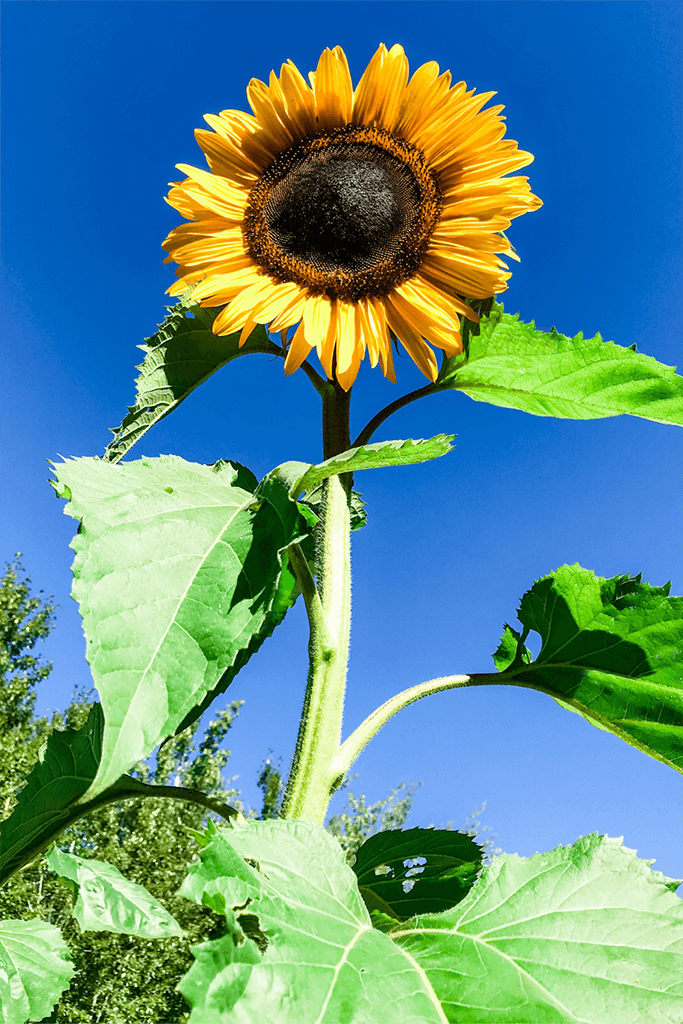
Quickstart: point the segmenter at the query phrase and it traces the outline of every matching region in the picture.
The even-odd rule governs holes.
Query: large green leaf
[[[272,632],[296,596],[295,581],[287,566],[286,548],[306,534],[307,526],[295,503],[288,498],[281,485],[269,487],[258,496],[240,486],[247,476],[225,462],[211,467],[192,464],[177,457],[165,456],[116,465],[92,458],[71,459],[55,467],[57,495],[71,499],[65,511],[82,522],[72,545],[75,550],[73,596],[79,601],[87,644],[87,655],[104,710],[105,724],[100,768],[87,796],[91,799],[112,784],[138,760],[146,758],[158,743],[193,721],[213,697],[225,690],[236,673]]]
[[[482,851],[471,836],[456,831],[415,828],[407,830],[390,830],[378,833],[366,840],[357,851],[353,866],[364,901],[369,909],[399,920],[422,914],[440,912],[453,906],[462,900],[472,886],[482,865]]]
[[[494,659],[501,675],[487,680],[514,683],[546,692],[637,748],[683,772],[683,598],[669,596],[669,586],[654,587],[642,582],[640,577],[621,576],[605,579],[577,565],[565,566],[536,582],[523,597],[517,614],[525,630],[521,634],[508,626]],[[534,661],[523,643],[531,629],[542,637],[542,648]]]
[[[178,986],[193,1007],[190,1024],[269,1021],[279,1024],[379,1024],[425,1024],[447,1020],[420,968],[382,933],[374,928],[339,843],[316,824],[292,820],[255,822],[212,832],[211,842],[202,849],[201,862],[192,868],[180,892],[226,916],[228,935],[191,949],[197,961]]]
[[[136,936],[142,938],[164,938],[183,935],[182,927],[144,887],[125,878],[114,865],[94,859],[87,859],[54,849],[48,853],[46,860],[50,868],[61,877],[72,883],[77,897],[72,911],[82,931],[106,931]]]
[[[451,388],[462,391],[474,399],[543,416],[578,419],[589,419],[628,414],[660,422],[683,425],[683,377],[675,373],[675,367],[669,367],[648,356],[603,340],[600,335],[584,340],[582,333],[571,339],[553,330],[547,333],[536,330],[534,323],[526,324],[516,315],[505,314],[502,305],[494,305],[490,315],[482,319],[477,336],[470,333],[468,353],[445,360],[437,382],[437,388]]]
[[[392,930],[391,937],[422,966],[440,1001],[449,1021],[490,1024],[677,1024],[683,1019],[683,903],[671,890],[676,885],[620,845],[622,841],[594,835],[579,839],[574,845],[524,859],[512,854],[498,857],[460,904],[445,913],[420,917]]]
[[[197,387],[228,362],[249,353],[262,353],[278,356],[283,351],[271,342],[264,327],[258,324],[241,349],[239,345],[239,332],[226,336],[215,336],[211,329],[217,310],[203,309],[189,296],[168,309],[168,314],[155,335],[146,339],[141,348],[145,355],[136,384],[137,397],[120,426],[112,430],[115,439],[106,448],[105,459],[114,462],[120,460],[150,427],[170,413]]]
[[[69,951],[58,929],[53,925],[39,919],[28,920],[0,920],[0,1024],[23,1024],[27,1021],[40,1021],[50,1013],[62,994],[69,986],[74,970]]]

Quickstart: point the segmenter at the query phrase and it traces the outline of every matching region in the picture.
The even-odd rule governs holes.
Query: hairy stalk
[[[290,551],[290,563],[304,595],[309,621],[309,674],[297,742],[282,812],[282,816],[323,823],[327,809],[335,776],[332,766],[340,747],[350,628],[350,520],[348,496],[351,484],[351,473],[340,477],[331,477],[323,484],[323,501],[316,548],[316,583],[301,551],[296,545]],[[349,448],[349,396],[336,382],[328,384],[323,399],[323,443],[325,460]]]
[[[410,704],[430,694],[453,688],[476,685],[483,679],[467,675],[454,675],[430,680],[412,687],[396,695],[375,710],[345,741],[339,749],[337,756],[332,765],[336,781],[340,783],[366,745],[395,714]],[[495,677],[499,683],[501,678]],[[490,677],[485,677],[488,682]]]

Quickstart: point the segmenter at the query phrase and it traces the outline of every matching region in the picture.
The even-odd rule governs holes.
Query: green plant
[[[273,1021],[281,1024],[582,1021],[596,1023],[680,1020],[683,917],[677,886],[612,838],[594,835],[527,859],[502,853],[487,864],[474,835],[447,829],[390,829],[358,842],[344,821],[335,824],[353,857],[323,827],[331,796],[346,780],[361,751],[394,714],[440,690],[499,685],[534,688],[677,771],[683,769],[683,599],[634,575],[604,579],[578,565],[563,566],[534,583],[521,599],[517,626],[505,624],[489,673],[461,673],[423,682],[395,695],[342,738],[350,621],[350,535],[366,521],[354,475],[444,457],[454,436],[371,442],[378,427],[411,401],[450,391],[536,415],[588,419],[625,414],[683,426],[683,378],[654,359],[611,342],[536,330],[493,299],[505,286],[496,253],[513,254],[504,232],[513,217],[539,206],[524,179],[503,176],[530,161],[503,137],[495,109],[478,114],[460,85],[446,93],[427,64],[408,86],[403,51],[380,49],[354,93],[340,49],[324,52],[310,89],[289,68],[268,86],[250,85],[254,119],[224,112],[201,137],[212,172],[183,167],[189,177],[171,190],[172,202],[191,223],[173,231],[166,244],[179,263],[181,299],[146,346],[135,400],[103,458],[74,458],[55,465],[55,490],[81,525],[74,541],[74,595],[81,605],[89,661],[100,698],[80,728],[54,732],[2,830],[1,873],[9,878],[86,815],[133,797],[189,802],[222,818],[192,831],[201,853],[180,885],[179,895],[217,914],[222,932],[192,948],[194,961],[178,987],[192,1008],[190,1024]],[[253,820],[198,785],[170,786],[133,777],[130,768],[194,726],[301,596],[309,619],[309,675],[298,738],[281,803],[277,768],[263,767],[265,820]],[[246,467],[223,461],[204,467],[173,456],[121,461],[149,428],[222,366],[256,351],[284,359],[286,373],[301,367],[322,400],[322,462],[284,462],[258,481]],[[84,928],[165,940],[183,928],[153,894],[103,861],[49,849],[48,865],[75,888],[74,913]],[[50,1010],[73,972],[64,938],[55,925],[9,920],[0,924],[0,951],[13,984],[0,989],[6,1013],[24,1021]],[[352,386],[365,353],[392,377],[391,346],[402,343],[429,382],[378,411],[353,441],[349,421]],[[30,975],[24,950],[30,944],[42,977]],[[535,658],[525,643],[533,630],[542,642]],[[325,378],[307,360],[315,346]],[[440,369],[428,341],[443,350]]]

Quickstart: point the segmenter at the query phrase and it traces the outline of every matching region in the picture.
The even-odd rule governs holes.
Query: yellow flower
[[[246,91],[253,115],[231,110],[204,117],[213,130],[195,133],[211,171],[176,165],[188,178],[173,184],[167,200],[188,222],[171,231],[164,245],[180,279],[168,292],[177,296],[194,284],[194,296],[206,307],[224,306],[214,321],[213,332],[223,336],[241,330],[242,345],[258,322],[282,333],[287,347],[285,373],[293,373],[315,348],[327,376],[350,389],[365,353],[393,382],[392,336],[400,341],[425,376],[434,381],[439,370],[432,344],[451,356],[462,350],[459,314],[477,322],[478,316],[462,298],[483,299],[503,291],[510,276],[498,253],[517,258],[503,234],[512,218],[542,206],[524,177],[504,177],[534,160],[507,139],[500,105],[481,110],[494,93],[475,94],[431,62],[420,67],[409,80],[408,62],[402,47],[380,45],[354,90],[343,49],[325,49],[308,83],[291,61],[282,66],[279,79],[272,71],[268,85],[254,78]],[[288,342],[286,331],[299,325]]]

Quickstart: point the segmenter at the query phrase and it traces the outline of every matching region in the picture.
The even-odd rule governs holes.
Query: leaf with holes
[[[71,459],[56,467],[58,495],[71,500],[65,511],[82,522],[72,545],[75,550],[73,595],[79,603],[87,642],[87,656],[100,694],[105,721],[99,772],[86,796],[89,800],[112,784],[138,760],[148,757],[157,744],[194,720],[211,698],[224,691],[242,666],[272,632],[296,597],[295,581],[287,566],[286,547],[305,536],[308,528],[295,503],[274,486],[257,495],[240,486],[246,475],[225,462],[203,467],[172,456],[113,465],[94,458]]]
[[[644,1024],[674,1024],[683,1019],[683,904],[673,891],[679,883],[665,878],[615,839],[594,835],[579,839],[575,844],[525,859],[511,854],[496,858],[462,902],[445,913],[418,917],[393,929],[390,937],[422,966],[450,1022],[476,1022],[480,1024]]]
[[[627,414],[665,423],[683,425],[683,377],[675,373],[675,369],[635,350],[635,346],[626,348],[604,341],[599,335],[585,340],[582,334],[569,338],[553,330],[547,334],[503,311],[503,305],[494,305],[489,316],[482,318],[478,334],[470,334],[469,352],[445,359],[437,381],[437,387],[460,390],[473,399],[542,416],[579,419],[591,419]]]
[[[279,1024],[331,1024],[342,1020],[349,1024],[377,1024],[381,1021],[409,1024],[445,1023],[443,1012],[421,969],[381,931],[374,929],[352,872],[337,841],[322,828],[309,822],[271,820],[208,831],[209,842],[201,849],[201,862],[192,867],[180,893],[225,915],[228,932],[221,938],[192,948],[195,963],[178,987],[192,1006],[190,1024],[216,1024],[220,1022],[275,1021]]]
[[[462,900],[474,883],[482,863],[482,851],[472,837],[456,831],[414,828],[405,831],[391,830],[378,833],[366,840],[357,851],[353,869],[357,877],[361,893],[368,909],[399,920],[422,914],[439,912],[448,909]]]

